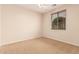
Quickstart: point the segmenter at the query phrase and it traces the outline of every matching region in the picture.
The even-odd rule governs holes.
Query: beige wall
[[[3,27],[2,34],[2,42],[1,40],[2,44],[1,45],[7,44],[15,42],[29,39],[36,38],[41,36],[41,15],[39,13],[33,12],[23,8],[19,7],[15,5],[2,5],[2,18],[3,16],[2,21],[2,29]]]
[[[1,34],[2,27],[1,29],[2,25],[1,27],[1,19],[2,21],[1,17],[2,19],[1,14],[1,4],[0,6],[0,43],[1,45],[1,41],[2,37]]]
[[[43,20],[44,18],[43,23],[43,36],[46,37],[54,39],[65,42],[70,43],[76,45],[78,45],[79,47],[79,5],[64,5],[60,7],[55,9],[51,12],[44,14]],[[66,13],[67,17],[66,22],[66,30],[51,30],[51,18],[50,14],[61,10],[63,10],[66,9]]]

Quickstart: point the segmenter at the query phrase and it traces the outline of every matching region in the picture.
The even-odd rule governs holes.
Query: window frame
[[[59,11],[51,14],[51,29],[54,30],[66,30],[66,9]],[[54,14],[57,14],[57,17],[60,17],[59,14],[60,13],[62,12],[65,12],[65,17],[64,24],[64,28],[60,29],[58,25],[58,19],[57,22],[57,29],[53,28],[52,25],[52,18]]]

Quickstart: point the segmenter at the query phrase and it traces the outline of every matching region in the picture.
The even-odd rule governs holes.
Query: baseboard
[[[16,43],[19,42],[27,40],[30,40],[40,38],[40,36],[38,37],[32,37],[24,39],[16,40],[17,41],[12,41],[4,43],[1,44],[0,47],[3,46]]]
[[[79,45],[78,45],[74,43],[69,42],[61,40],[57,40],[57,38],[54,38],[53,36],[53,38],[49,36],[40,36],[38,37],[32,37],[25,39],[18,40],[16,41],[12,41],[4,43],[3,42],[0,46],[2,46],[15,43],[27,40],[30,40],[40,38],[44,38],[51,39],[61,42],[69,44],[75,46],[79,47]]]
[[[69,42],[62,40],[57,40],[57,38],[53,37],[53,38],[49,36],[43,36],[43,38],[51,39],[61,42],[71,45],[79,47],[79,45],[74,43]]]

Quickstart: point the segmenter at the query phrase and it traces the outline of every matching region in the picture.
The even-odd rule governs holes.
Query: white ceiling
[[[45,13],[51,11],[51,10],[60,6],[62,5],[60,4],[56,4],[56,6],[52,6],[54,5],[52,4],[53,5],[45,8],[41,8],[37,5],[39,4],[20,4],[17,6],[20,6],[27,9],[41,13]]]

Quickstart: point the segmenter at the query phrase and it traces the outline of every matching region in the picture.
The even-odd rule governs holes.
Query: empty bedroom
[[[20,54],[29,54],[27,53],[32,54],[75,54],[73,53],[78,54],[79,52],[79,4],[0,4],[0,54],[8,54],[12,53],[13,55],[13,53]]]

